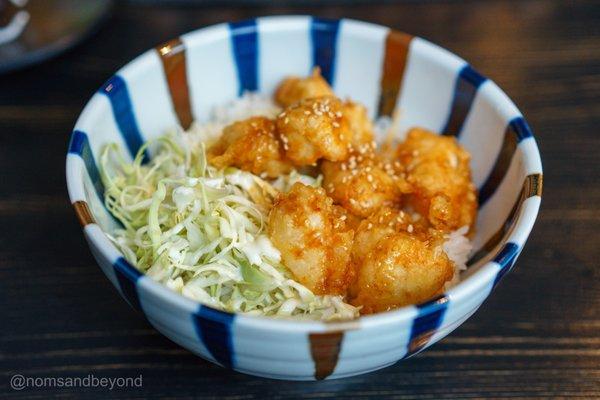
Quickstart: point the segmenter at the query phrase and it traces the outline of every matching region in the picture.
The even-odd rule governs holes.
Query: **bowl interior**
[[[206,120],[212,107],[232,100],[247,90],[271,94],[281,79],[289,75],[306,75],[317,65],[338,94],[364,104],[373,118],[385,116],[394,117],[394,133],[399,140],[411,126],[421,126],[443,134],[455,136],[472,155],[473,179],[480,192],[480,210],[473,242],[475,251],[461,280],[465,280],[492,260],[497,274],[494,283],[508,270],[522,247],[533,224],[539,206],[542,179],[540,157],[530,129],[516,107],[494,83],[477,72],[461,58],[425,40],[379,26],[351,20],[326,20],[308,17],[272,17],[236,23],[218,25],[190,33],[148,51],[117,72],[91,99],[77,122],[70,145],[67,172],[70,195],[82,224],[96,222],[106,232],[118,225],[102,205],[103,191],[97,164],[101,148],[111,142],[119,143],[131,158],[143,143],[178,125],[188,128],[193,120]]]

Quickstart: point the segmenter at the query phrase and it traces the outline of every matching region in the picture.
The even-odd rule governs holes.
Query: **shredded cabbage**
[[[272,184],[252,174],[233,168],[218,170],[207,164],[203,142],[192,145],[183,136],[187,133],[176,132],[158,138],[151,144],[153,156],[150,163],[142,166],[142,156],[150,144],[143,146],[132,162],[125,161],[117,144],[105,146],[100,158],[102,180],[105,186],[105,204],[114,217],[124,226],[108,235],[126,258],[142,272],[180,294],[219,309],[247,314],[327,320],[351,319],[358,316],[358,309],[344,302],[342,296],[316,295],[294,280],[289,270],[281,263],[279,251],[274,247],[265,232],[268,210],[278,190],[285,191],[296,181],[318,186],[321,181],[295,172],[279,178]]]

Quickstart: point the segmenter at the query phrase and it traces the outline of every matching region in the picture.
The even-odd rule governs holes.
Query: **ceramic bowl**
[[[388,366],[416,354],[447,335],[474,313],[514,264],[534,224],[541,200],[542,170],[539,152],[530,128],[518,109],[502,90],[459,57],[423,39],[380,26],[352,20],[335,20],[298,16],[282,16],[217,25],[191,32],[142,54],[113,75],[89,101],[75,125],[68,151],[66,170],[69,194],[92,252],[107,277],[131,306],[140,311],[151,325],[173,341],[211,362],[245,373],[272,378],[300,380],[331,379],[361,374]],[[347,96],[367,106],[371,117],[398,116],[395,132],[399,138],[412,126],[421,126],[440,133],[455,136],[472,155],[473,179],[479,190],[480,206],[472,257],[459,285],[430,301],[341,323],[304,322],[233,314],[207,307],[177,294],[135,270],[105,235],[115,224],[103,205],[103,188],[97,168],[98,153],[104,144],[117,141],[133,155],[145,141],[179,124],[187,128],[193,120],[205,120],[212,106],[232,100],[247,90],[271,93],[285,75],[307,75],[317,65],[340,97]]]

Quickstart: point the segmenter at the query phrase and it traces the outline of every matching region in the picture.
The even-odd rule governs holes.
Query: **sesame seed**
[[[338,122],[334,122],[332,123],[333,127],[338,128],[340,127],[340,124]]]
[[[407,231],[410,233],[412,233],[414,229],[412,224],[409,224],[407,228]]]
[[[368,230],[372,229],[373,225],[374,224],[370,223],[367,225],[367,228]]]
[[[305,115],[309,115],[312,113],[308,110],[305,110],[304,113]]]
[[[458,166],[458,159],[456,155],[457,154],[451,153],[449,155],[449,160],[450,166],[456,169]]]

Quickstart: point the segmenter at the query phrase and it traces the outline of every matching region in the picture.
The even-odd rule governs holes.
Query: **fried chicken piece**
[[[347,161],[338,162],[322,161],[321,170],[323,174],[323,185],[336,204],[339,204],[355,216],[363,218],[367,217],[382,207],[399,206],[402,194],[398,178],[389,170],[385,171],[385,166],[377,157],[370,148],[362,154],[358,153],[353,153]]]
[[[321,165],[324,178],[324,186],[336,204],[340,204],[354,215],[363,219],[382,207],[398,206],[401,202],[401,194],[410,191],[410,187],[406,182],[404,174],[400,167],[399,161],[395,160],[395,151],[382,153],[374,141],[373,126],[368,116],[366,108],[359,104],[348,101],[344,102],[344,114],[348,119],[352,136],[352,148],[349,158],[342,162],[335,162],[323,161]]]
[[[397,147],[397,157],[404,169],[406,180],[411,187],[412,192],[407,198],[407,204],[426,217],[433,227],[447,232],[452,231],[464,226],[472,227],[476,219],[477,207],[477,194],[471,179],[471,173],[469,165],[470,157],[469,153],[460,146],[454,137],[441,136],[420,128],[413,128],[409,132],[405,141]]]
[[[320,69],[317,67],[313,69],[312,75],[306,78],[294,77],[290,77],[283,80],[276,90],[275,95],[275,101],[283,107],[287,107],[300,101],[309,98],[328,96],[333,96],[334,94],[332,89],[325,79],[320,75]]]
[[[344,117],[342,104],[339,99],[330,96],[306,99],[287,108],[278,117],[276,123],[280,138],[284,145],[286,157],[290,159],[296,166],[313,165],[320,159],[324,158],[331,161],[340,161],[348,157],[352,135],[349,128],[348,120]]]
[[[445,283],[453,278],[454,266],[443,250],[443,235],[440,231],[430,230],[424,221],[415,219],[407,213],[393,209],[383,209],[361,222],[355,235],[352,254],[356,277],[350,291],[351,303],[356,306],[363,306],[362,313],[366,314],[384,311],[410,304],[423,302],[442,291]]]
[[[346,212],[340,207],[335,206],[322,188],[315,188],[296,182],[289,192],[278,197],[269,215],[268,227],[270,238],[274,245],[281,253],[283,263],[291,270],[297,281],[304,285],[317,294],[344,294],[348,286],[353,281],[353,272],[350,256],[354,231],[346,225]]]
[[[335,96],[333,90],[321,75],[318,66],[313,71],[312,75],[306,78],[295,77],[295,76],[284,79],[275,92],[275,100],[280,106],[287,107],[306,99],[321,97],[331,97]],[[351,145],[357,149],[361,146],[366,145],[370,145],[374,138],[374,131],[372,122],[368,116],[366,108],[360,104],[348,100],[343,103],[343,113],[347,117],[352,135]]]
[[[357,294],[350,302],[356,306],[363,306],[362,313],[366,314],[388,310],[425,301],[441,291],[445,283],[453,277],[453,269],[445,253],[439,249],[432,248],[428,244],[415,237],[403,232],[398,232],[384,238],[377,242],[373,253],[369,255],[358,269],[358,274],[356,286]]]
[[[437,241],[438,239],[438,232],[430,230],[427,221],[417,214],[410,214],[395,207],[382,207],[365,219],[362,219],[355,228],[354,242],[352,256],[354,262],[361,264],[365,256],[372,252],[379,239],[397,232],[405,232],[416,236],[422,240],[429,240],[434,234]]]
[[[285,157],[283,147],[277,136],[274,121],[264,117],[252,117],[245,120],[236,122],[224,128],[223,133],[218,142],[209,148],[207,154],[209,162],[217,168],[223,168],[229,166],[234,166],[257,175],[262,175],[272,178],[288,173],[292,170],[292,165]]]

